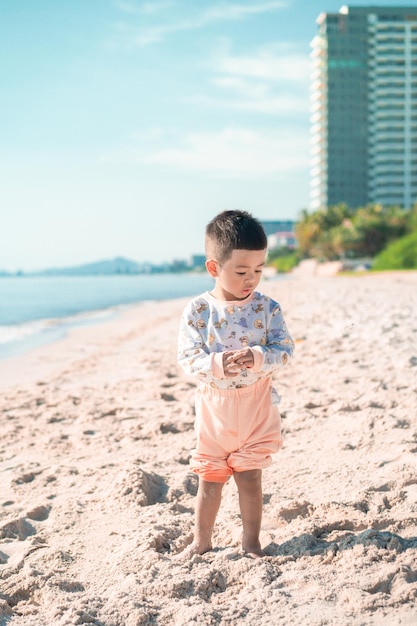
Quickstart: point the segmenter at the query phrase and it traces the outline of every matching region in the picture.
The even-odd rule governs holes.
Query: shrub
[[[299,261],[299,257],[297,253],[293,252],[284,255],[276,256],[268,260],[268,265],[275,268],[278,272],[283,273],[289,272],[297,265]]]
[[[374,259],[372,270],[378,270],[411,269],[417,269],[417,229],[414,232],[391,243],[379,254]]]

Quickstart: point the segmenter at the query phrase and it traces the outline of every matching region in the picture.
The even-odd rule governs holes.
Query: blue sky
[[[295,219],[309,203],[309,99],[310,43],[316,32],[316,19],[321,11],[337,12],[344,3],[331,0],[200,0],[0,0],[0,268],[12,271],[72,265],[123,255],[138,261],[162,262],[203,252],[204,226],[219,211],[238,208],[250,211],[260,219]],[[404,2],[350,2],[350,6],[373,5],[402,6]]]

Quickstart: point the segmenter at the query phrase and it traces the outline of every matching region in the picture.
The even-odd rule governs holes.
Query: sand
[[[262,289],[280,301],[296,345],[296,358],[273,378],[281,397],[285,444],[264,474],[264,516],[261,539],[268,557],[253,561],[240,551],[241,529],[234,481],[227,483],[214,535],[215,550],[183,563],[173,557],[191,541],[197,480],[187,466],[193,442],[193,405],[194,381],[183,376],[176,366],[177,327],[185,299],[134,306],[114,321],[74,330],[69,338],[21,357],[0,362],[0,624],[10,626],[44,626],[86,624],[125,626],[156,624],[163,626],[210,625],[408,625],[417,624],[417,272],[343,277],[293,277],[283,281],[264,281]]]

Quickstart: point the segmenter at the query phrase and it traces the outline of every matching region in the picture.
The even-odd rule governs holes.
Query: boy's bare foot
[[[250,551],[252,552],[245,551],[245,556],[252,559],[257,559],[265,557],[266,555],[263,551],[257,552]]]
[[[259,544],[254,546],[243,546],[243,549],[246,556],[253,559],[261,558],[267,555],[265,553],[261,548]]]
[[[176,561],[185,561],[192,558],[195,555],[201,555],[212,550],[212,545],[203,547],[193,542],[188,546],[181,552],[173,557]]]

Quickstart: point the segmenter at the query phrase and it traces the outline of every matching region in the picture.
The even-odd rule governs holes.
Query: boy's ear
[[[217,277],[218,275],[217,266],[217,262],[213,259],[208,259],[206,262],[206,268],[209,274],[213,277]]]

